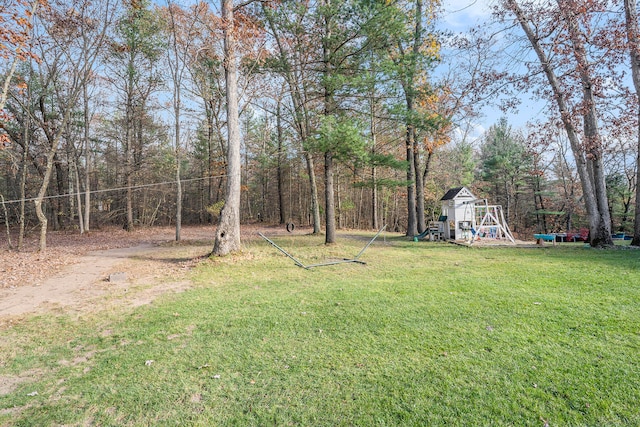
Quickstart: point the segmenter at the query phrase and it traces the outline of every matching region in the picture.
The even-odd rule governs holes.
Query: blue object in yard
[[[429,229],[427,228],[424,232],[414,236],[414,242],[416,242],[420,239],[423,239],[428,233],[429,235]]]
[[[550,242],[555,242],[556,238],[556,235],[554,234],[534,234],[534,238],[537,240],[549,241]]]

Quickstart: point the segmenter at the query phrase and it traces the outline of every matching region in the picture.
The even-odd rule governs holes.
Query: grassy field
[[[346,264],[303,270],[263,241],[250,241],[242,255],[204,262],[189,275],[195,286],[183,294],[167,296],[150,306],[107,311],[73,319],[62,315],[37,317],[0,332],[0,380],[14,379],[17,384],[0,394],[0,425],[46,426],[50,425],[275,426],[617,426],[640,425],[640,252],[632,250],[595,250],[577,246],[534,248],[466,248],[442,243],[412,242],[388,235],[380,237],[361,257],[368,265]],[[358,238],[341,237],[337,246],[325,247],[320,236],[284,236],[274,240],[306,263],[356,255],[372,234]]]

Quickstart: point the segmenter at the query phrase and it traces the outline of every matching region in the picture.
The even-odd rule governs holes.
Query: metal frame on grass
[[[334,265],[348,263],[358,263],[366,266],[366,262],[360,261],[359,258],[365,251],[381,233],[386,227],[386,224],[375,235],[362,249],[354,258],[350,259],[345,259],[325,262],[316,264],[306,265],[294,257],[286,251],[271,240],[258,231],[258,235],[261,237],[289,258],[292,259],[297,266],[306,269],[310,269],[316,267]]]

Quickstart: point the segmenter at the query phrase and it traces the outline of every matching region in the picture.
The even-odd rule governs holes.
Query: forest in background
[[[439,218],[441,197],[451,187],[467,186],[479,197],[502,205],[514,235],[529,238],[533,232],[558,232],[589,228],[594,245],[609,243],[612,231],[636,236],[632,244],[640,245],[638,209],[638,100],[640,52],[635,1],[558,1],[545,5],[507,0],[496,3],[492,26],[502,29],[499,33],[478,29],[462,36],[435,30],[442,4],[434,0],[375,2],[360,0],[246,2],[233,8],[238,90],[241,175],[239,221],[313,226],[316,233],[330,225],[340,228],[378,229],[383,225],[411,236],[425,230],[429,220]],[[0,50],[2,83],[0,171],[1,216],[9,244],[19,249],[24,235],[37,229],[76,229],[81,233],[115,223],[128,230],[143,226],[176,225],[178,240],[180,224],[216,224],[225,201],[229,148],[226,91],[229,61],[224,45],[225,19],[212,3],[181,5],[175,2],[63,0],[2,0]],[[518,130],[501,118],[480,136],[470,131],[483,105],[500,102],[506,112],[517,107],[518,94],[526,92],[548,102],[547,119]]]

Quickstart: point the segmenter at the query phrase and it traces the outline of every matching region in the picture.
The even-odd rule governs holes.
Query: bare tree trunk
[[[278,96],[276,118],[277,126],[277,187],[278,193],[279,215],[279,223],[282,225],[290,219],[285,217],[285,205],[284,200],[283,177],[283,167],[282,163],[283,151],[283,135],[281,111],[281,98]]]
[[[129,134],[127,137],[128,141],[127,146],[125,150],[125,162],[124,166],[125,170],[126,202],[126,218],[125,229],[128,231],[133,231],[134,226],[133,213],[133,193],[132,189],[133,185],[133,177],[131,155],[131,138]]]
[[[87,233],[90,228],[91,197],[90,194],[90,165],[91,167],[89,132],[90,123],[89,114],[89,103],[86,84],[86,82],[83,88],[84,102],[84,139],[85,161],[85,174],[84,178],[85,182],[85,201],[84,224],[84,229]]]
[[[510,223],[511,204],[512,200],[511,193],[511,187],[509,181],[509,179],[505,179],[504,183],[505,197],[506,202],[505,205],[505,212],[507,219]]]
[[[124,161],[123,167],[126,192],[126,216],[124,229],[128,231],[133,231],[134,227],[133,202],[133,179],[135,158],[134,151],[135,126],[136,114],[141,113],[142,107],[134,103],[135,91],[134,71],[135,67],[135,53],[134,49],[130,49],[128,57],[127,72],[125,118],[125,138],[123,151]]]
[[[318,191],[317,182],[315,174],[315,169],[313,157],[311,153],[307,151],[305,155],[307,169],[307,173],[309,177],[309,181],[311,194],[311,210],[313,225],[313,234],[319,234],[321,231],[321,221],[319,205],[318,200]]]
[[[295,202],[297,207],[296,211],[298,215],[298,223],[302,225],[306,225],[310,224],[310,216],[307,214],[308,210],[306,204],[307,203],[303,203],[304,191],[300,177],[299,163],[295,163],[290,165],[290,181],[293,173],[295,176],[295,181],[294,179],[296,189],[294,193],[296,196],[296,200]]]
[[[67,197],[56,197],[52,199],[52,204],[55,208],[54,214],[52,217],[53,229],[56,231],[60,230],[65,227],[70,219],[69,211],[67,211],[67,201]],[[61,196],[68,192],[68,185],[66,188],[64,183],[69,184],[69,167],[67,166],[66,171],[58,153],[56,152],[53,161],[55,173],[56,195]]]
[[[226,87],[228,140],[227,159],[227,179],[225,204],[221,212],[220,219],[215,238],[213,255],[222,256],[241,250],[240,230],[241,169],[238,101],[235,29],[232,0],[222,0],[222,11],[225,59],[224,58]]]
[[[378,194],[377,173],[377,169],[374,164],[371,168],[371,179],[372,183],[371,194],[371,220],[373,229],[377,230],[379,229],[378,208]],[[377,130],[375,116],[376,105],[375,100],[374,90],[372,90],[372,95],[370,99],[370,124],[372,143],[372,155],[376,155],[377,145]]]
[[[540,182],[540,178],[537,174],[534,179],[533,188],[533,193],[534,205],[536,212],[536,230],[539,232],[547,233],[546,218],[546,214],[540,214],[539,211],[543,211],[545,208],[544,199],[541,193],[542,189]],[[567,231],[572,230],[567,224]]]
[[[46,166],[43,180],[35,201],[34,201],[36,213],[40,223],[39,251],[44,252],[46,249],[46,237],[48,221],[42,209],[42,203],[44,199],[53,170],[53,160],[57,151],[57,148],[59,140],[59,136],[57,136],[54,141],[47,155],[46,162]]]
[[[409,115],[406,127],[406,159],[408,163],[407,176],[408,185],[407,190],[407,227],[406,236],[413,236],[418,234],[418,215],[420,212],[424,218],[424,203],[422,206],[422,212],[418,211],[419,203],[417,197],[425,197],[420,192],[422,189],[419,180],[419,153],[417,147],[415,126],[412,122],[413,118],[411,117],[414,110],[417,91],[415,86],[416,84],[417,63],[415,58],[410,60],[407,80],[403,82],[405,94],[407,111]],[[416,0],[416,9],[414,18],[415,22],[412,51],[411,53],[414,57],[418,56],[422,45],[423,37],[422,30],[423,32],[422,0]]]
[[[412,125],[407,125],[406,130],[406,159],[408,164],[407,171],[407,180],[408,184],[407,189],[407,225],[406,236],[412,237],[418,234],[417,226],[416,203],[416,192],[415,179],[416,173],[415,169],[413,141],[415,136],[415,131]]]
[[[176,217],[175,240],[180,242],[181,238],[182,212],[182,189],[181,176],[180,137],[181,128],[180,123],[180,111],[181,107],[180,90],[179,88],[174,91],[174,105],[175,125],[174,129],[175,133],[176,178]],[[179,82],[175,84],[179,86]]]
[[[183,201],[183,194],[181,178],[181,111],[182,105],[181,101],[182,87],[182,83],[188,54],[187,53],[190,47],[190,38],[187,37],[184,41],[186,45],[179,44],[179,26],[175,14],[176,5],[169,0],[167,10],[169,15],[170,47],[167,51],[167,59],[170,70],[173,86],[173,102],[175,125],[174,123],[175,143],[176,169],[175,173],[176,181],[176,217],[175,240],[180,242],[181,236]],[[192,31],[193,21],[181,24],[186,27],[182,30]]]
[[[378,202],[378,198],[377,175],[377,170],[374,165],[371,170],[372,182],[372,212],[371,210],[372,218],[372,223],[373,229],[379,230],[380,226],[379,225]]]
[[[128,231],[133,231],[133,196],[132,192],[133,180],[133,162],[132,158],[133,142],[133,136],[134,116],[132,94],[129,92],[127,103],[125,117],[125,139],[123,152],[124,160],[124,174],[126,190],[126,220],[124,228]],[[130,88],[133,87],[132,77],[129,78]]]
[[[374,164],[371,168],[371,224],[374,230],[379,230],[378,213],[378,170]],[[371,100],[371,109],[369,113],[370,117],[371,137],[371,154],[375,156],[377,147],[376,148],[377,133],[375,115],[375,107],[374,98],[372,95]]]
[[[176,219],[175,240],[180,242],[181,238],[182,212],[182,189],[180,167],[180,158],[179,147],[176,147]],[[180,127],[177,124],[176,127]]]
[[[640,98],[640,30],[638,24],[638,18],[636,8],[636,0],[624,0],[627,35],[631,60],[632,77],[636,93]],[[637,155],[636,163],[637,167],[635,201],[634,233],[631,245],[636,246],[640,246],[640,105],[638,108],[638,132]]]
[[[359,198],[358,209],[354,209],[355,214],[354,215],[354,228],[358,229],[363,227],[363,212],[365,201],[365,193],[364,188],[360,188],[359,194]]]
[[[589,72],[590,68],[583,42],[583,35],[579,28],[573,11],[576,6],[572,1],[558,0],[558,4],[567,22],[570,38],[573,45],[573,51],[577,64],[582,84],[584,108],[583,118],[584,122],[584,135],[586,146],[587,162],[591,167],[591,175],[595,192],[595,218],[590,219],[593,225],[590,238],[592,246],[614,245],[611,235],[611,220],[608,201],[603,160],[603,149],[598,127],[598,119],[594,91],[594,82]]]
[[[330,148],[327,148],[324,154],[325,208],[325,244],[334,244],[336,241],[336,225],[335,210],[334,181],[333,153]],[[322,40],[322,46],[323,76],[325,80],[323,86],[324,117],[331,117],[335,112],[333,94],[329,87],[329,81],[332,76],[332,65],[331,61],[332,53],[329,46],[330,41],[332,37],[332,33],[329,16],[325,13],[324,20],[324,32]],[[321,4],[328,9],[331,7],[331,0],[322,0]]]
[[[214,152],[213,147],[214,129],[213,110],[208,100],[204,99],[204,110],[206,115],[207,131],[207,186],[207,196],[205,206],[211,206],[216,198],[215,192],[216,188],[213,181],[213,172],[214,174],[213,160]],[[206,222],[211,222],[212,215],[208,213],[206,214]]]
[[[422,204],[422,208],[421,206],[422,212],[421,217],[424,221],[425,217],[424,194],[424,189],[425,183],[431,170],[431,165],[434,158],[434,150],[430,150],[427,151],[422,172],[421,178],[423,191],[421,194]],[[427,224],[425,222],[423,230],[424,232],[427,228]]]
[[[331,151],[327,151],[325,154],[325,171],[324,175],[325,183],[325,193],[326,227],[325,244],[331,244],[335,243],[336,239],[335,203],[334,198],[334,178],[333,159]]]
[[[424,175],[421,171],[420,152],[418,149],[418,143],[414,140],[414,153],[416,192],[416,214],[418,233],[423,233],[426,229],[425,208],[424,193]]]
[[[13,249],[13,245],[12,245],[10,228],[9,221],[8,213],[5,202],[4,196],[0,193],[0,201],[2,205],[4,215],[4,219],[6,230],[7,239],[8,247],[9,249]]]
[[[84,226],[82,207],[81,199],[80,182],[79,173],[77,163],[74,158],[73,165],[76,188],[75,194],[76,192],[77,211],[80,234],[84,234],[85,231]]]
[[[246,195],[245,200],[245,209],[243,209],[241,203],[240,216],[240,222],[243,218],[253,218],[252,207],[252,201],[250,192],[246,190],[245,195]],[[250,156],[249,151],[245,143],[244,168],[244,176],[243,180],[246,183],[250,182],[250,177],[249,164]],[[242,185],[242,179],[241,181],[241,187]]]
[[[48,140],[50,144],[49,151],[46,157],[45,169],[42,182],[34,203],[37,216],[40,222],[40,227],[39,250],[43,253],[46,249],[46,236],[48,224],[48,220],[42,209],[42,203],[46,194],[53,170],[58,147],[63,132],[70,117],[71,111],[70,107],[66,109],[62,122],[57,132],[52,135],[46,132],[49,128],[43,103],[41,100],[40,107],[45,118],[42,127],[45,131]],[[54,220],[57,219],[58,209],[54,214]]]
[[[30,136],[30,117],[29,113],[26,113],[24,119],[24,140],[22,160],[22,169],[20,185],[20,206],[19,229],[17,248],[19,252],[22,249],[24,241],[25,225],[25,205],[26,191],[28,151]],[[31,92],[28,88],[28,108],[30,108],[31,102]]]
[[[213,112],[208,106],[209,105],[207,101],[205,101],[205,111],[207,115],[207,141],[208,165],[207,163],[208,178],[207,182],[208,186],[208,195],[207,206],[213,205],[215,198],[215,187],[213,180],[214,171],[213,164],[214,151],[213,147],[214,129],[214,125],[212,116]]]
[[[577,132],[572,122],[570,110],[560,84],[548,58],[543,50],[538,38],[531,27],[527,18],[515,0],[506,0],[506,5],[515,15],[537,56],[553,92],[565,130],[571,145],[582,186],[585,205],[589,219],[592,245],[596,237],[595,243],[606,242],[606,236],[601,236],[604,227],[610,227],[610,222],[608,226],[601,224],[603,216],[599,209],[600,204],[596,197],[597,192],[603,190],[594,186],[594,179],[601,175],[599,170],[595,175],[591,166],[592,162],[588,162],[585,155],[585,150],[581,143]],[[608,240],[611,241],[610,233]]]

